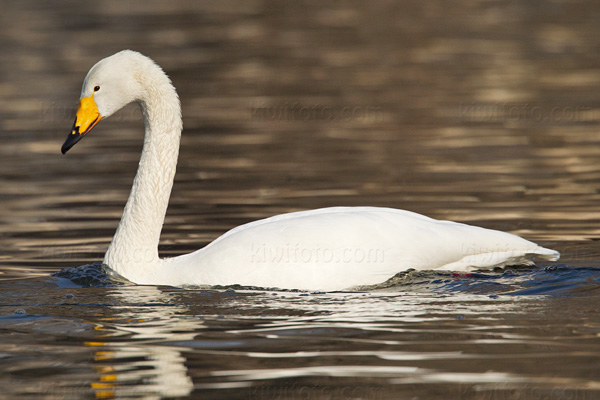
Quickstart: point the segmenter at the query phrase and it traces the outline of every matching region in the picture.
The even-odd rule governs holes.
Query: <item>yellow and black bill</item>
[[[79,141],[102,119],[92,95],[92,96],[85,97],[80,100],[74,123],[71,131],[61,148],[62,155],[64,154]]]

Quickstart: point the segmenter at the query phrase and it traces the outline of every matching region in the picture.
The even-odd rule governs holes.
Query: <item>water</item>
[[[600,319],[599,184],[600,58],[598,47],[600,5],[584,1],[463,1],[453,3],[320,2],[121,2],[102,5],[77,2],[8,2],[0,15],[0,290],[0,385],[6,398],[62,398],[437,399],[600,399],[599,352]],[[559,264],[472,274],[413,272],[401,274],[387,286],[355,293],[319,293],[231,287],[212,289],[135,286],[107,277],[98,265],[116,227],[136,169],[143,133],[139,111],[133,106],[106,120],[64,158],[59,149],[70,128],[82,80],[92,63],[125,47],[150,55],[169,73],[182,99],[185,128],[178,171],[159,252],[166,257],[199,249],[233,226],[283,212],[337,205],[372,205],[407,209],[428,215],[512,232],[563,253]]]

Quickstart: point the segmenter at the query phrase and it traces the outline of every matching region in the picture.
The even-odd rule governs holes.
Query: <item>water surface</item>
[[[22,1],[3,5],[0,23],[0,245],[0,384],[7,397],[79,398],[372,399],[432,398],[497,399],[511,398],[600,399],[599,353],[600,307],[599,197],[600,183],[600,100],[599,5],[588,1],[520,2],[484,2],[463,0],[450,6],[442,2],[413,3],[224,2],[205,4],[179,1],[100,3]],[[164,257],[195,251],[234,226],[278,213],[337,205],[367,205],[393,207],[514,233],[563,253],[559,264],[464,275],[428,272],[403,274],[385,288],[355,293],[320,293],[232,288],[209,289],[136,286],[108,279],[97,266],[52,276],[61,269],[100,261],[115,230],[137,166],[143,131],[139,109],[130,106],[103,122],[64,158],[59,149],[69,131],[82,81],[88,69],[99,59],[124,48],[133,48],[154,58],[172,78],[182,101],[185,127],[178,171],[159,250]]]

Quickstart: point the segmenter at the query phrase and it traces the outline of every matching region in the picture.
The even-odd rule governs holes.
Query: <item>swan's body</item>
[[[74,126],[62,149],[64,154],[102,118],[107,117],[130,102],[139,102],[144,117],[146,132],[140,163],[120,224],[104,258],[104,263],[122,276],[137,284],[196,285],[230,285],[329,290],[338,290],[380,283],[407,269],[438,269],[462,271],[518,264],[531,264],[535,258],[557,260],[558,252],[544,248],[512,234],[446,221],[439,221],[411,212],[393,209],[369,207],[337,207],[279,215],[240,226],[229,231],[204,248],[190,254],[168,259],[159,259],[158,243],[174,178],[182,126],[179,99],[168,77],[152,60],[138,53],[126,50],[98,62],[90,71],[84,81],[79,108]]]

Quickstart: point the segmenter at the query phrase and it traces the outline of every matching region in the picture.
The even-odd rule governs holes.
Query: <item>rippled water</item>
[[[168,397],[278,399],[600,399],[600,252],[598,248],[600,211],[600,93],[600,5],[586,1],[516,1],[404,2],[285,2],[230,1],[203,4],[179,1],[99,3],[26,1],[4,3],[0,19],[0,336],[0,385],[6,397],[81,398],[161,398]],[[182,99],[185,128],[178,171],[160,248],[165,257],[199,249],[233,226],[277,213],[335,205],[389,206],[515,233],[563,253],[559,264],[474,274],[407,272],[385,287],[358,293],[319,293],[238,288],[206,289],[136,286],[112,280],[97,266],[115,230],[135,172],[143,133],[139,111],[132,106],[103,122],[65,158],[59,149],[70,128],[82,80],[91,64],[123,48],[134,48],[154,58],[169,73]]]

